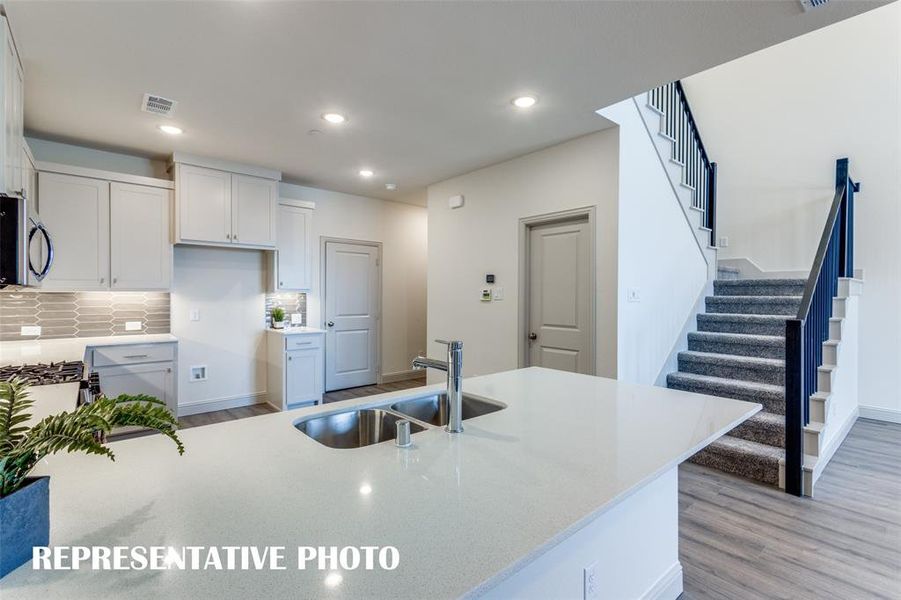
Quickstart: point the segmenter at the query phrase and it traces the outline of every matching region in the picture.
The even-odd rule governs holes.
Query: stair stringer
[[[833,300],[833,316],[830,320],[830,338],[823,342],[823,363],[818,369],[818,391],[810,396],[810,422],[804,429],[803,493],[807,496],[813,496],[816,482],[857,419],[859,412],[857,393],[858,359],[857,337],[858,327],[858,298],[862,291],[863,281],[851,278],[840,278],[837,295]],[[780,461],[779,486],[784,489],[785,463],[784,459]]]

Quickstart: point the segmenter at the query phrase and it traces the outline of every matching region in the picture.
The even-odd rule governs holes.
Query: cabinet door
[[[232,236],[232,187],[231,174],[217,170],[186,165],[176,165],[176,201],[178,212],[178,225],[179,241],[199,242],[230,243]]]
[[[43,284],[44,289],[90,290],[109,289],[109,182],[83,177],[41,172],[38,179],[40,199],[41,217],[53,239],[55,253],[53,266]]]
[[[177,401],[174,390],[174,367],[172,362],[105,367],[94,369],[100,374],[100,382],[102,391],[107,397],[114,398],[122,394],[145,394],[156,398],[164,402],[174,414],[177,410]]]
[[[169,230],[170,216],[170,190],[115,182],[110,184],[110,238],[111,288],[116,289],[166,289],[170,288],[172,257],[172,249]]]
[[[276,270],[277,282],[277,288],[281,290],[309,290],[311,286],[311,232],[312,210],[284,204],[279,204],[277,214],[277,266]]]
[[[243,175],[232,175],[232,233],[232,241],[236,244],[274,247],[276,243],[276,213],[278,197],[278,182],[268,179]]]
[[[4,128],[4,160],[5,190],[11,194],[18,194],[22,189],[22,172],[21,153],[23,138],[23,113],[24,87],[23,74],[12,36],[9,32],[8,24],[5,19],[2,25],[5,38],[3,62],[4,87],[3,92]]]
[[[286,385],[285,402],[289,406],[307,402],[320,402],[323,393],[322,382],[323,372],[322,349],[305,349],[286,351]]]

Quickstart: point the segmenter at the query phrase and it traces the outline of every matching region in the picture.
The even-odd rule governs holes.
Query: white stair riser
[[[834,369],[827,367],[820,367],[817,372],[817,390],[827,393],[832,392],[832,388],[834,375]]]

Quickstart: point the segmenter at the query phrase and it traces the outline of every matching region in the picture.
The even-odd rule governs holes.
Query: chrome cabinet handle
[[[529,340],[537,340],[538,337],[536,333],[533,332],[528,335]]]
[[[117,278],[114,277],[112,280],[112,283],[115,284],[117,283]]]
[[[122,358],[129,359],[137,359],[146,358],[150,355],[146,354],[141,354],[137,355],[127,355]]]
[[[101,277],[99,281],[99,283],[103,284],[105,280],[105,278]]]
[[[335,325],[334,321],[328,321],[327,324],[328,327],[333,327]]]

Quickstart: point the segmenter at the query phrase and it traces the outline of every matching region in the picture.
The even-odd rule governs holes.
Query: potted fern
[[[176,433],[178,426],[176,418],[159,399],[143,395],[122,395],[116,398],[99,397],[92,403],[83,405],[72,411],[49,416],[30,427],[25,424],[31,419],[30,410],[33,403],[29,396],[27,383],[19,379],[0,381],[0,578],[29,560],[34,546],[47,546],[49,542],[49,477],[28,477],[36,464],[46,456],[64,451],[101,455],[115,461],[114,453],[105,443],[105,437],[113,428],[123,426],[139,426],[155,430],[170,438],[176,445],[179,454],[184,454],[184,447]]]
[[[275,329],[284,329],[285,312],[283,308],[279,307],[273,307],[270,312],[271,316],[272,327]]]

